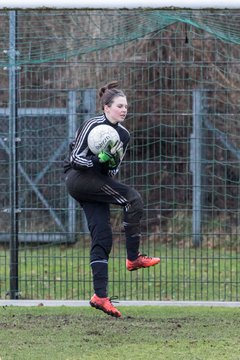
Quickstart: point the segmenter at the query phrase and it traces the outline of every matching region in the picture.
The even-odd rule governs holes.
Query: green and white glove
[[[115,156],[116,156],[120,159],[122,159],[123,155],[123,145],[122,141],[118,140],[110,149],[110,153],[114,155]]]
[[[101,151],[98,155],[98,158],[100,163],[105,163],[111,161],[109,160],[114,160],[114,155],[109,152],[111,151],[103,150],[105,151]]]
[[[110,169],[112,169],[117,167],[119,163],[119,161],[115,156],[114,158],[110,159],[108,164]]]
[[[111,169],[116,168],[119,162],[116,158],[116,155],[111,154],[110,152],[105,150],[106,151],[102,151],[98,154],[98,158],[100,163],[104,163],[108,164],[109,168]]]
[[[108,163],[110,169],[112,168],[116,168],[118,165],[123,155],[123,144],[121,141],[117,141],[114,145],[111,146],[111,143],[108,147],[108,150],[104,150],[102,151],[98,154],[98,158],[100,163]]]

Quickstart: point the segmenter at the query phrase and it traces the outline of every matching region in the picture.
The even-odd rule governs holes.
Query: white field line
[[[233,302],[225,301],[137,301],[133,300],[129,301],[121,301],[117,301],[117,306],[158,306],[160,307],[165,306],[186,307],[190,306],[195,307],[240,307],[240,302],[232,301]],[[41,306],[56,307],[60,306],[73,307],[78,307],[89,306],[89,301],[81,300],[0,300],[0,306],[18,306],[27,307],[36,306],[40,307]]]

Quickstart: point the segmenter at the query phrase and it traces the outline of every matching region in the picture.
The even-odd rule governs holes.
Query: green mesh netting
[[[18,60],[18,64],[29,63],[37,63],[57,59],[63,59],[71,56],[80,55],[117,45],[147,36],[154,32],[163,30],[168,26],[177,22],[188,24],[207,32],[220,39],[236,44],[240,44],[240,15],[238,11],[199,11],[195,10],[189,11],[133,10],[87,10],[77,10],[64,12],[58,11],[19,11],[18,14],[19,31],[18,46],[20,53]],[[8,12],[0,11],[1,21],[1,36],[0,40],[4,47],[8,49]],[[8,66],[8,60],[1,55],[0,66]]]

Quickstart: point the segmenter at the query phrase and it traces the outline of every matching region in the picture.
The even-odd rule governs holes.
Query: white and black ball
[[[106,124],[101,124],[96,126],[90,131],[90,132],[88,136],[88,146],[91,151],[96,155],[105,150],[108,149],[109,145],[113,146],[117,141],[120,141],[119,135],[117,131],[111,126]]]

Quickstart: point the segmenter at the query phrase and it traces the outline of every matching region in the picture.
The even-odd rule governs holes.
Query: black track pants
[[[107,267],[109,255],[112,247],[112,231],[110,223],[110,204],[118,205],[123,207],[123,216],[126,238],[126,247],[128,259],[133,260],[137,258],[139,248],[140,236],[140,222],[143,210],[143,203],[140,195],[136,190],[109,177],[101,174],[92,170],[87,170],[81,171],[70,169],[66,175],[66,183],[69,194],[81,205],[85,213],[92,241],[91,243],[90,260],[93,274],[94,288],[98,296],[105,297],[106,293],[108,272]]]
[[[122,205],[124,213],[123,218],[125,228],[127,244],[127,252],[131,253],[129,259],[136,257],[138,250],[133,240],[128,240],[133,235],[140,234],[140,222],[143,211],[143,203],[140,195],[136,190],[109,177],[101,174],[92,170],[86,170],[80,171],[71,169],[66,173],[66,183],[69,194],[77,201],[81,204],[86,215],[90,232],[92,237],[91,261],[97,260],[99,257],[107,259],[111,249],[112,243],[112,233],[110,223],[110,217],[109,204]],[[132,247],[130,242],[133,241]],[[96,251],[96,247],[100,248]]]

